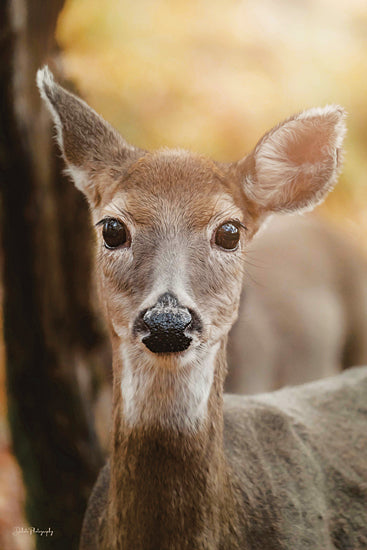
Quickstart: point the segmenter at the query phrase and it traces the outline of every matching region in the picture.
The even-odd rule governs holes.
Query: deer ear
[[[83,101],[72,94],[55,82],[52,74],[46,66],[37,72],[37,84],[42,98],[45,102],[52,116],[56,128],[58,143],[67,165],[67,171],[74,181],[77,188],[82,191],[93,205],[99,204],[100,196],[99,182],[106,173],[111,174],[115,167],[118,173],[129,158],[136,156],[137,150],[125,142],[118,132]]]
[[[252,153],[238,164],[244,175],[244,192],[259,208],[263,212],[301,212],[311,209],[322,200],[332,188],[336,180],[341,162],[342,145],[345,132],[345,112],[340,106],[328,106],[324,108],[312,108],[292,117],[274,128],[260,140]]]

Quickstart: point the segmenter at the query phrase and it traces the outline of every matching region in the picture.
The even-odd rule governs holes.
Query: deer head
[[[187,151],[165,149],[150,153],[129,145],[115,130],[85,103],[55,83],[46,67],[38,73],[38,85],[53,117],[57,132],[57,137],[69,174],[88,200],[97,236],[97,266],[102,298],[113,344],[115,360],[115,376],[122,395],[122,404],[125,422],[129,425],[160,423],[165,425],[195,429],[206,416],[207,404],[215,376],[225,376],[214,359],[225,344],[227,334],[236,317],[247,245],[267,217],[274,212],[302,212],[313,207],[322,200],[334,184],[340,164],[340,153],[345,130],[343,110],[339,106],[311,109],[294,116],[275,127],[260,140],[252,152],[239,162],[217,163]]]

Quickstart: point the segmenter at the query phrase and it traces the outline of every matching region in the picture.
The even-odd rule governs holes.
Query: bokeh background
[[[246,154],[266,130],[291,114],[309,107],[334,103],[342,105],[348,111],[348,130],[344,170],[336,189],[318,211],[353,236],[366,251],[367,210],[367,3],[363,0],[174,0],[67,0],[59,18],[56,33],[63,73],[74,83],[82,96],[132,143],[143,148],[182,147],[210,155],[219,160],[235,160]],[[12,529],[23,524],[21,507],[24,499],[20,473],[12,456],[10,440],[5,418],[5,404],[3,346],[0,345],[0,546],[5,550],[32,549],[35,537],[11,535]]]
[[[118,128],[127,140],[143,148],[156,148],[164,146],[179,146],[210,155],[219,160],[236,160],[250,150],[265,131],[289,115],[309,107],[335,103],[342,105],[349,112],[345,167],[337,189],[327,200],[325,213],[340,221],[363,240],[367,222],[367,184],[367,3],[361,0],[180,0],[173,2],[166,0],[69,0],[59,20],[57,38],[64,52],[63,61],[66,73],[78,86],[82,94],[93,107]]]

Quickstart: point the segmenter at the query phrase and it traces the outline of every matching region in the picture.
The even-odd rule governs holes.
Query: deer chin
[[[162,371],[167,371],[178,374],[181,369],[189,368],[191,364],[198,360],[204,360],[205,356],[209,353],[209,346],[202,342],[200,338],[195,336],[190,338],[190,345],[186,349],[179,351],[154,352],[149,349],[144,342],[144,338],[139,338],[132,340],[121,340],[121,352],[122,364],[124,365],[126,361],[138,368],[155,369],[157,372]]]
[[[139,346],[127,346],[122,344],[120,348],[120,355],[122,364],[121,381],[121,389],[124,421],[130,428],[158,426],[162,428],[184,431],[195,431],[199,429],[206,417],[208,400],[214,376],[215,357],[220,347],[219,343],[209,350],[203,346],[189,349],[184,352],[169,354],[155,354],[143,349]]]

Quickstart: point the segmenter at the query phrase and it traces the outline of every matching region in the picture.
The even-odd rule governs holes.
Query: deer
[[[137,550],[231,549],[252,550],[358,549],[367,548],[367,367],[352,368],[334,377],[257,396],[224,395],[223,388],[226,371],[226,339],[237,314],[247,244],[273,212],[293,213],[312,209],[333,188],[340,168],[346,114],[339,105],[308,109],[287,119],[262,137],[251,153],[238,162],[220,163],[178,148],[149,152],[130,145],[87,104],[57,83],[46,66],[37,73],[37,85],[54,121],[58,142],[70,176],[89,201],[96,237],[96,270],[113,352],[113,418],[111,454],[92,491],[82,528],[80,549]]]
[[[315,215],[283,216],[273,216],[266,226],[247,247],[245,262],[245,273],[237,320],[229,332],[227,348],[228,360],[228,375],[225,382],[225,392],[251,394],[274,390],[284,386],[304,383],[335,374],[348,367],[367,364],[367,259],[353,238],[342,229]]]

